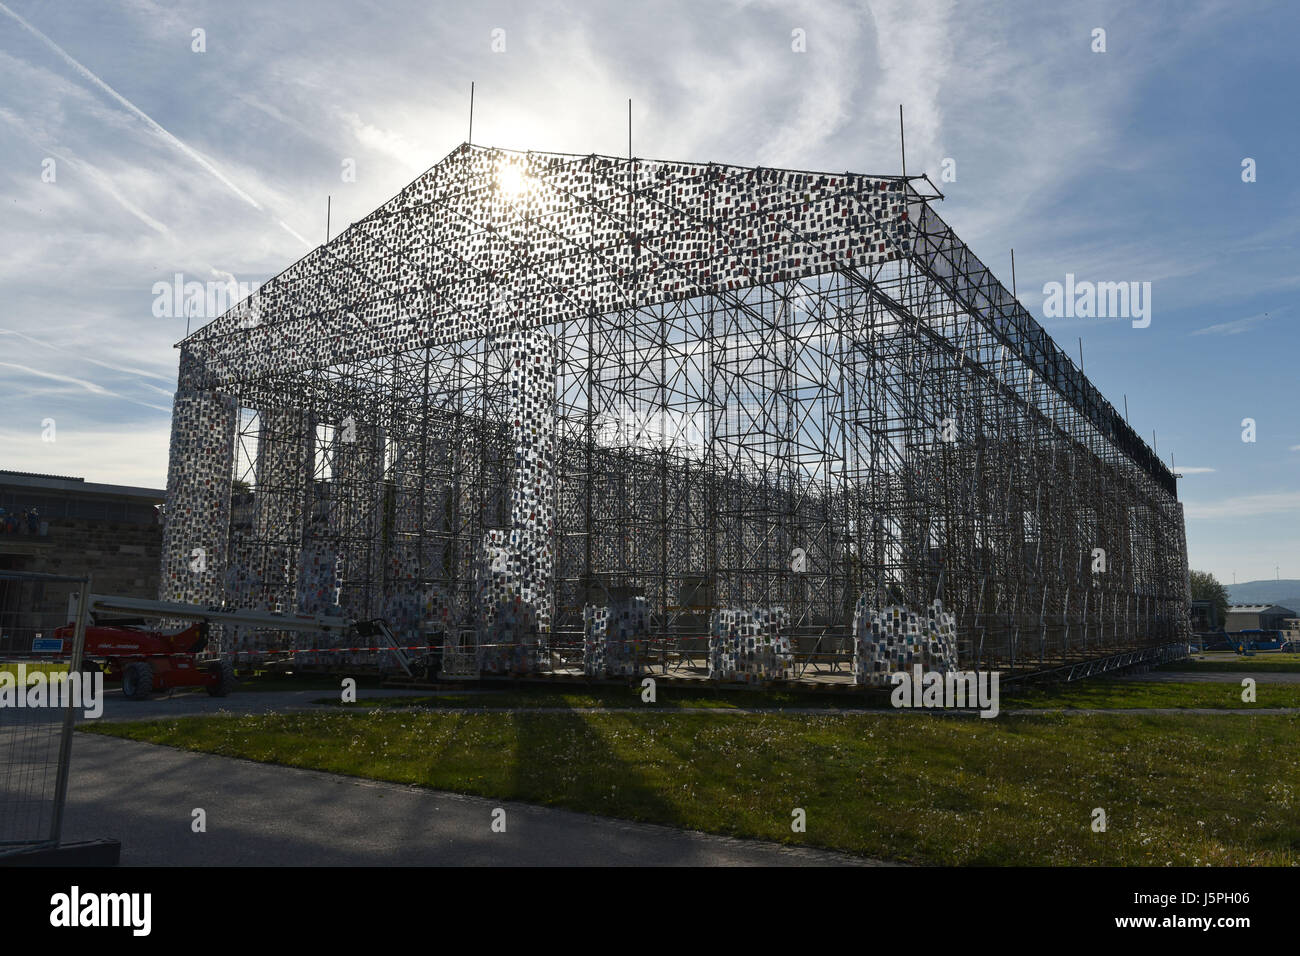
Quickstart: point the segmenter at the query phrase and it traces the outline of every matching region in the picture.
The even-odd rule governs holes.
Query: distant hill
[[[1229,595],[1230,604],[1276,604],[1300,613],[1300,580],[1290,579],[1266,579],[1225,585]]]

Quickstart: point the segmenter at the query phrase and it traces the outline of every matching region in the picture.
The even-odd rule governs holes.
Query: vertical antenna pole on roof
[[[903,114],[903,105],[900,103],[899,110],[900,146],[902,169],[902,173],[905,178],[906,176],[905,141],[904,135]]]
[[[632,101],[629,97],[628,104],[628,149],[629,161],[632,161]]]
[[[1079,367],[1082,373],[1084,366],[1084,362],[1082,340],[1079,336],[1078,342],[1080,362]]]
[[[327,219],[326,242],[328,244],[330,237],[331,215],[331,196],[327,195]]]
[[[1124,397],[1125,419],[1126,425],[1129,421],[1129,413],[1128,411],[1127,396],[1125,392]]]
[[[1011,250],[1011,267],[1013,290],[1013,299],[1016,298],[1016,277],[1014,253],[1014,247]]]
[[[471,82],[471,92],[469,112],[469,126],[467,144],[472,145],[473,113],[474,103],[474,82]]]

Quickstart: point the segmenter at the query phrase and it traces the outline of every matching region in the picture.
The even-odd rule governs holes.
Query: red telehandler
[[[206,606],[92,594],[88,596],[89,621],[85,625],[82,671],[102,671],[106,681],[122,681],[124,697],[135,700],[147,699],[153,692],[181,687],[205,687],[211,696],[227,696],[237,684],[232,663],[228,657],[206,654],[210,624],[215,621],[228,625],[303,631],[350,631],[359,629],[381,637],[409,676],[410,661],[383,621],[363,622],[322,615],[291,615],[221,606]],[[195,622],[180,630],[164,631],[146,628],[147,619],[175,619]],[[56,629],[53,637],[61,641],[65,656],[70,656],[75,637],[75,622]],[[79,594],[70,597],[70,618],[75,621]]]
[[[121,681],[125,698],[137,700],[148,698],[153,692],[182,687],[204,686],[211,696],[225,697],[235,688],[236,680],[232,663],[226,657],[203,660],[200,656],[208,645],[208,621],[198,621],[181,630],[170,632],[146,629],[144,619],[122,619],[103,624],[87,624],[81,669],[86,672],[102,671],[107,682]],[[64,647],[71,647],[76,625],[69,624],[55,630],[54,638],[64,640]]]

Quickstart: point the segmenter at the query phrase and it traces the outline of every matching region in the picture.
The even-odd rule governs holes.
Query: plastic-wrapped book
[[[761,683],[789,678],[794,663],[789,634],[790,618],[785,608],[777,606],[768,608],[736,609],[718,609],[711,617],[708,664],[710,679],[751,683]]]
[[[583,667],[587,676],[602,677],[640,676],[643,665],[643,657],[649,635],[649,613],[645,598],[638,596],[604,605],[586,605],[583,612],[584,628]]]
[[[904,605],[891,605],[881,608],[873,607],[865,594],[857,603],[853,625],[854,645],[853,673],[855,684],[870,686],[890,686],[892,674],[919,665],[925,670],[945,673],[958,668],[955,615],[944,610],[941,600],[936,599],[919,614]]]

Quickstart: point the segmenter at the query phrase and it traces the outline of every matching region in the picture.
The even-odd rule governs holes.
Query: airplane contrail
[[[265,211],[260,203],[230,180],[206,159],[159,124],[69,54],[32,24],[1,2],[0,11],[7,15],[40,40],[79,74],[92,83],[141,120],[166,141],[201,166],[235,194],[259,211]],[[277,219],[277,224],[306,245],[313,245],[281,220]]]

